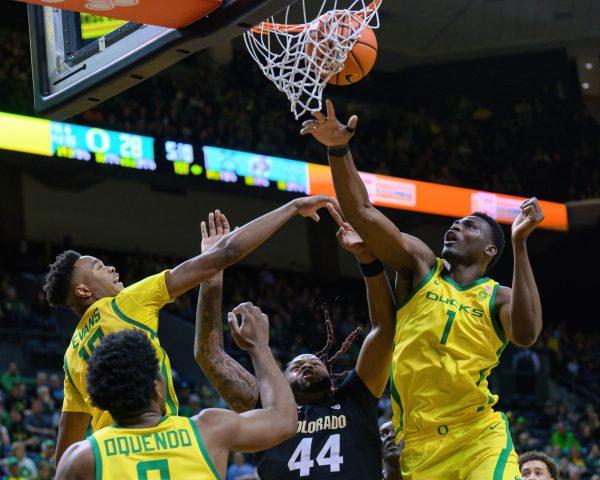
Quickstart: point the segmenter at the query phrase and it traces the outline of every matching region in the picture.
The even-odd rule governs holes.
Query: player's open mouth
[[[452,244],[458,241],[458,237],[454,231],[453,230],[449,230],[446,234],[444,240],[444,245],[445,243],[447,245]]]
[[[113,283],[115,284],[119,283],[119,274],[116,274],[114,278],[113,279]]]

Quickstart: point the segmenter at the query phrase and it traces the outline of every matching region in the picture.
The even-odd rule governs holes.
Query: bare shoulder
[[[500,285],[497,291],[495,300],[494,305],[497,310],[510,302],[512,295],[512,289],[509,287]]]
[[[72,445],[66,450],[59,463],[56,475],[56,480],[75,480],[93,478],[95,471],[95,465],[93,449],[89,440],[83,440]]]
[[[201,411],[199,414],[191,418],[191,419],[203,433],[203,436],[207,436],[214,437],[217,432],[219,437],[228,432],[238,415],[236,413],[229,410],[216,408],[210,408]]]

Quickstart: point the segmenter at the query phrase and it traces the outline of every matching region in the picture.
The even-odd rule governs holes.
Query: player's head
[[[346,353],[363,328],[361,327],[356,328],[346,339],[340,348],[333,356],[329,357],[329,353],[334,343],[334,329],[329,313],[325,310],[325,317],[327,332],[327,339],[325,347],[316,354],[303,354],[296,357],[288,364],[285,373],[297,402],[301,403],[322,400],[327,396],[331,397],[335,390],[333,378],[333,365],[342,355]]]
[[[143,413],[154,411],[161,414],[165,414],[165,381],[159,370],[159,363],[155,351],[146,334],[138,330],[125,330],[107,335],[94,350],[88,362],[87,381],[88,392],[94,406],[109,412],[116,421],[131,418]]]
[[[320,395],[327,396],[332,386],[331,376],[329,370],[325,364],[320,358],[313,354],[301,354],[291,360],[285,371],[285,375],[288,381],[296,399],[300,403],[306,397],[312,398]]]
[[[105,265],[101,260],[91,256],[84,256],[72,250],[67,250],[57,256],[55,262],[50,265],[50,269],[46,277],[44,288],[49,304],[56,306],[68,306],[73,307],[90,303],[102,298],[114,296],[123,289],[123,285],[119,280],[119,276],[114,267]]]
[[[490,216],[481,212],[475,212],[468,216],[456,220],[444,236],[444,244],[442,252],[442,257],[450,262],[455,261],[468,264],[481,263],[486,270],[492,268],[501,256],[505,245],[504,234],[499,224]]]
[[[382,443],[382,457],[384,462],[392,464],[398,461],[403,449],[404,442],[402,439],[399,444],[396,444],[395,439],[395,430],[391,421],[389,421],[381,425],[380,430],[380,436]]]
[[[559,480],[560,477],[557,466],[551,458],[543,452],[535,451],[523,453],[519,458],[519,467],[523,480]]]

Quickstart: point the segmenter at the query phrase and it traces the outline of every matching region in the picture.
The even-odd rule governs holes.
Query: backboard
[[[192,54],[218,43],[236,37],[265,18],[284,8],[296,0],[194,0],[194,11],[187,11],[186,16],[176,19],[168,15],[148,17],[149,8],[134,10],[142,13],[141,18],[154,20],[168,26],[159,26],[98,16],[97,13],[131,19],[136,17],[130,13],[133,9],[120,8],[127,14],[121,14],[117,11],[93,10],[78,12],[54,8],[61,4],[54,0],[52,6],[28,5],[35,107],[40,114],[59,120],[71,117],[110,98]],[[128,2],[139,6],[144,0],[95,0],[84,4],[122,4]],[[49,0],[30,0],[36,4]],[[187,25],[179,28],[169,28],[181,24]],[[162,1],[163,12],[167,9]],[[187,0],[180,5],[191,3]],[[152,0],[146,0],[148,6]]]

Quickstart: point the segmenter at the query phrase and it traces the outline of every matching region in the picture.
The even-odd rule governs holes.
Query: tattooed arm
[[[224,351],[221,308],[223,283],[223,272],[206,281],[201,285],[197,308],[194,350],[196,360],[206,376],[232,410],[239,413],[255,409],[258,401],[259,391],[257,380],[236,361]],[[217,211],[217,215],[210,214],[207,231],[206,223],[202,222],[202,250],[206,251],[223,235],[229,232],[229,225],[224,215]]]

